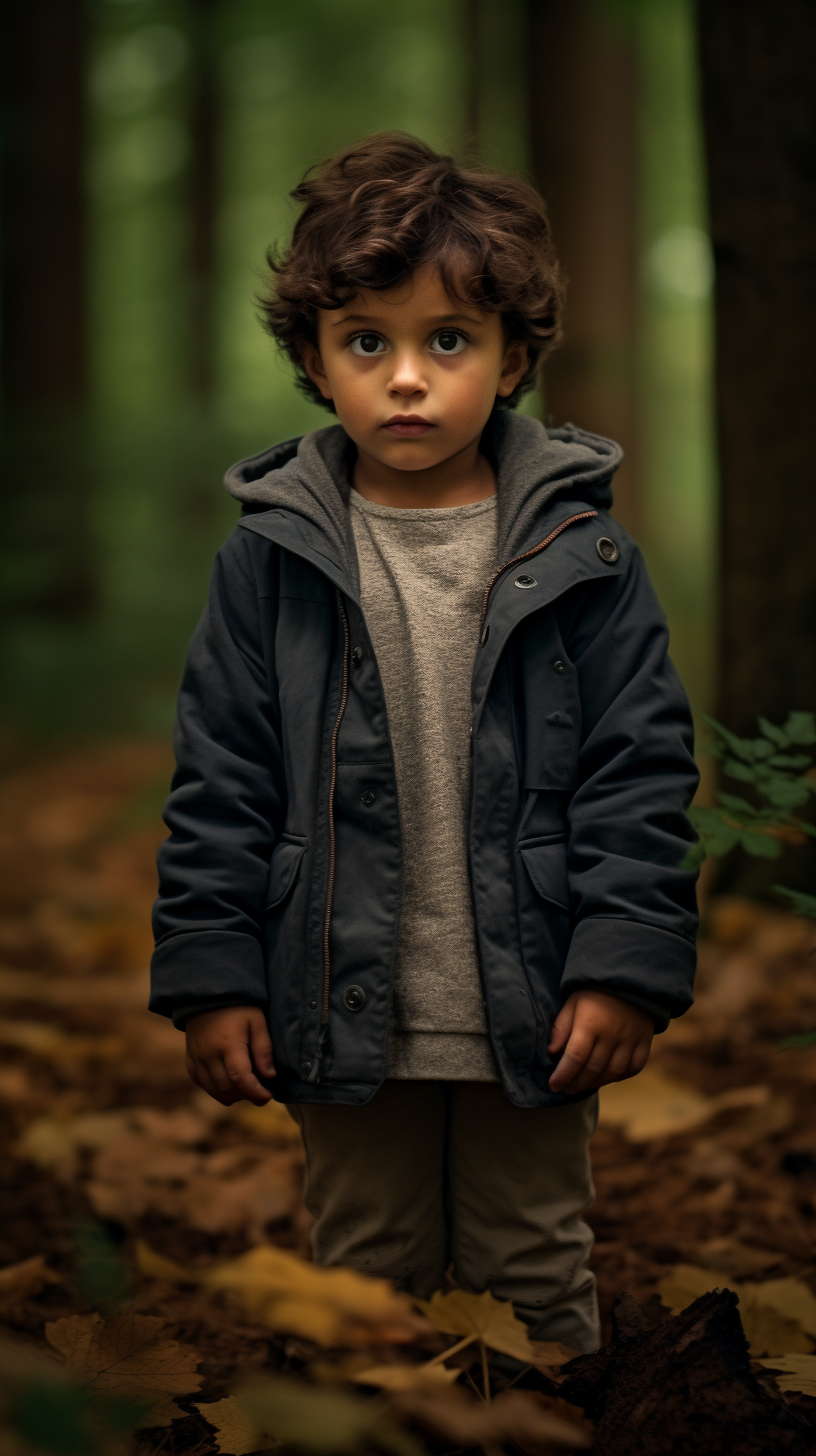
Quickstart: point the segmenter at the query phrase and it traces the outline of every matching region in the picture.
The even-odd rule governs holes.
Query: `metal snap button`
[[[619,556],[619,550],[614,541],[609,538],[603,537],[596,542],[596,549],[601,559],[610,564],[616,562]]]
[[[359,667],[362,659],[362,655],[359,647],[354,647],[351,653],[351,665],[355,668]]]
[[[343,1003],[349,1011],[356,1012],[361,1010],[365,1004],[366,998],[364,990],[360,987],[356,985],[348,986],[343,994]]]
[[[300,1072],[302,1077],[306,1078],[310,1072],[312,1065],[311,1061],[305,1060],[300,1065]]]
[[[535,578],[529,575],[522,575],[515,579],[514,585],[518,588],[523,589],[528,589],[536,586],[537,582]]]
[[[560,675],[566,672],[566,664],[560,659],[556,659],[553,663],[553,670]]]
[[[315,1010],[317,1006],[317,1000],[313,999],[309,1001],[309,1009]]]
[[[367,807],[371,807],[375,803],[376,797],[375,793],[369,789],[363,792],[360,796],[360,800],[363,805]]]

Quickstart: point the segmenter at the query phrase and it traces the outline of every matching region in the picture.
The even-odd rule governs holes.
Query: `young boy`
[[[694,878],[679,866],[693,836],[684,814],[696,782],[688,704],[667,655],[667,628],[636,547],[608,512],[619,447],[571,426],[551,431],[511,412],[558,333],[562,289],[541,199],[520,180],[461,167],[407,136],[379,135],[334,157],[293,193],[303,208],[264,305],[269,328],[292,360],[302,388],[341,421],[238,464],[226,481],[246,512],[216,559],[208,608],[193,639],[178,701],[177,770],[165,817],[172,834],[161,849],[152,1007],[186,1028],[189,1075],[218,1101],[288,1102],[304,1131],[315,1259],[353,1265],[426,1297],[443,1284],[450,1263],[461,1286],[509,1299],[538,1336],[590,1351],[600,1339],[588,1229],[580,1218],[592,1195],[587,1152],[600,1086],[636,1074],[646,1063],[653,1034],[690,1005],[694,960]]]

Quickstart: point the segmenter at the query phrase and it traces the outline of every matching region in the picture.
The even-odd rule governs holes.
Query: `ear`
[[[497,386],[497,395],[504,397],[509,396],[517,386],[525,372],[528,361],[528,347],[526,341],[520,340],[513,340],[506,346],[500,377]]]
[[[300,352],[303,366],[309,378],[319,389],[325,399],[330,400],[332,395],[319,350],[315,344],[306,341],[300,345]]]

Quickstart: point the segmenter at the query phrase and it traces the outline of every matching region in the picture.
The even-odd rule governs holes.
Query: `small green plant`
[[[801,817],[799,812],[816,793],[816,776],[812,754],[794,751],[816,745],[816,724],[813,713],[792,712],[781,728],[760,716],[757,721],[761,736],[753,739],[740,739],[715,720],[703,715],[713,734],[703,751],[721,761],[724,776],[750,785],[759,803],[755,804],[736,794],[719,792],[717,807],[693,807],[689,815],[699,835],[698,843],[690,850],[683,864],[688,868],[698,867],[707,857],[722,857],[738,846],[751,855],[771,859],[779,857],[784,842],[805,843],[807,837],[816,838],[816,826]],[[794,913],[816,920],[816,896],[775,885],[772,889],[789,900]],[[782,1046],[798,1047],[816,1044],[816,1031],[788,1038]]]

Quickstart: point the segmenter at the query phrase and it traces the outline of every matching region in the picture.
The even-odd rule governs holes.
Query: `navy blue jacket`
[[[160,850],[151,1007],[180,1023],[201,1007],[254,1003],[267,1009],[278,1075],[270,1087],[280,1101],[364,1103],[385,1076],[392,972],[400,910],[401,860],[399,805],[382,683],[363,614],[344,497],[346,436],[336,425],[253,458],[233,470],[227,484],[250,507],[216,558],[207,608],[192,641],[180,691],[176,732],[177,769],[165,815],[171,834]],[[689,705],[667,654],[668,630],[637,547],[606,510],[619,451],[612,443],[570,428],[547,433],[537,422],[516,416],[496,422],[490,440],[499,480],[499,557],[474,647],[469,867],[489,1033],[506,1094],[517,1106],[544,1106],[575,1100],[547,1090],[554,1063],[546,1050],[553,1018],[572,990],[591,987],[617,995],[652,1014],[659,1030],[691,1004],[696,921],[694,877],[680,866],[693,837],[685,812],[697,782]]]

